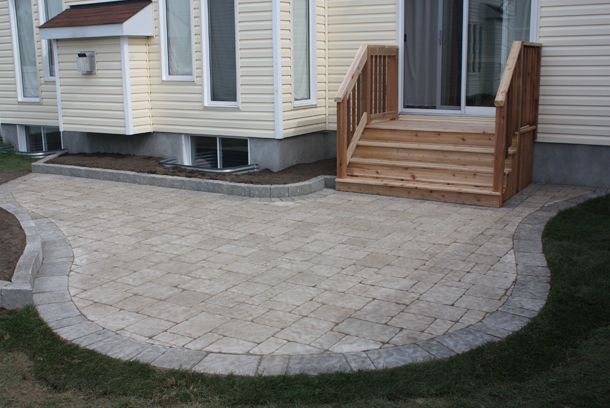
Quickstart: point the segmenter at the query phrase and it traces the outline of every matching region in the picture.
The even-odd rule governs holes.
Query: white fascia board
[[[128,20],[121,24],[70,27],[50,28],[40,28],[40,35],[43,40],[72,39],[86,38],[117,37],[129,36],[136,37],[150,37],[154,35],[153,16],[152,4],[146,7]]]

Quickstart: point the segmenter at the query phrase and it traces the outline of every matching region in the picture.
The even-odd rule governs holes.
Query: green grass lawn
[[[544,234],[544,250],[552,272],[552,288],[547,305],[529,325],[502,342],[491,344],[444,361],[437,361],[389,370],[351,374],[263,378],[218,377],[173,371],[160,371],[141,364],[120,362],[62,342],[41,321],[34,309],[0,314],[0,406],[125,406],[176,405],[213,407],[238,406],[298,407],[302,406],[359,407],[610,407],[610,195],[562,212],[548,224]]]
[[[10,152],[11,153],[0,153],[0,173],[27,171],[31,171],[31,164],[33,160],[23,156],[18,155],[14,153]]]

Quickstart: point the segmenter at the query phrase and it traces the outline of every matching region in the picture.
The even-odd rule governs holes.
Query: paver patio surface
[[[410,344],[452,332],[477,323],[504,304],[517,277],[512,236],[522,219],[548,202],[566,199],[583,192],[575,188],[533,186],[504,209],[492,209],[413,200],[344,193],[328,190],[295,199],[257,199],[57,176],[33,175],[21,181],[12,194],[22,206],[53,221],[63,231],[73,249],[74,259],[69,276],[69,293],[83,316],[103,327],[145,343],[216,353],[267,355],[359,352]],[[204,361],[213,372],[213,358]],[[248,363],[235,357],[236,367]]]

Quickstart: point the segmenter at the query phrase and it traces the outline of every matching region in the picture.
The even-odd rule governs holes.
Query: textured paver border
[[[5,281],[0,281],[0,307],[11,310],[21,308],[33,304],[32,291],[32,285],[35,277],[40,269],[43,259],[42,245],[41,238],[35,225],[28,212],[23,207],[12,201],[0,202],[0,207],[15,216],[20,223],[26,237],[26,245],[22,254],[16,266],[11,282]]]
[[[598,191],[583,195],[569,200],[546,205],[528,216],[520,223],[514,235],[514,247],[517,269],[517,278],[511,294],[503,306],[480,322],[448,334],[414,344],[362,352],[344,353],[327,353],[307,355],[258,355],[212,353],[160,346],[140,342],[102,327],[84,317],[72,301],[68,289],[68,276],[73,258],[71,247],[65,237],[55,224],[47,219],[39,219],[35,221],[43,239],[44,259],[41,271],[34,284],[34,301],[41,316],[56,333],[64,339],[84,347],[118,359],[148,363],[160,368],[185,369],[212,374],[261,375],[312,374],[380,369],[401,366],[406,364],[444,358],[468,351],[486,343],[498,341],[525,326],[539,311],[545,303],[550,287],[550,274],[542,250],[541,237],[545,224],[561,209],[570,207],[607,192]]]
[[[61,155],[57,154],[38,161],[32,165],[32,171],[36,173],[49,174],[77,177],[144,185],[206,192],[240,196],[263,198],[278,198],[302,196],[316,192],[326,188],[335,188],[335,176],[319,176],[303,182],[281,185],[259,185],[227,182],[223,181],[139,173],[135,172],[92,168],[66,165],[49,164],[46,162]]]

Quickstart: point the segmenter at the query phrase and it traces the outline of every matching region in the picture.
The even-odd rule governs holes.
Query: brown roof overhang
[[[117,1],[87,4],[78,5],[74,5],[40,26],[41,29],[77,27],[123,24],[153,2],[150,0],[125,0],[123,1]]]

